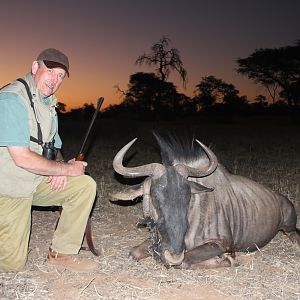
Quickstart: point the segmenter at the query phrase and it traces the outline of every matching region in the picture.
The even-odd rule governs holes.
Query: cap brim
[[[69,78],[69,72],[66,66],[64,66],[64,65],[57,62],[44,60],[45,61],[43,61],[47,68],[53,69],[54,68],[61,68],[65,70]]]

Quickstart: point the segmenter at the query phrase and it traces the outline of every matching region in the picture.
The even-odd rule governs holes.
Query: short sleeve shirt
[[[30,137],[28,122],[28,117],[27,110],[25,106],[22,101],[17,94],[10,92],[2,92],[0,95],[0,146],[14,146],[29,147]],[[62,145],[62,142],[57,132],[55,136],[55,147],[60,149]]]

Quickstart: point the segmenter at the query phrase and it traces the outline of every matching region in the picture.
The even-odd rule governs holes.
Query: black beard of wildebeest
[[[143,210],[145,222],[150,228],[151,237],[130,251],[130,255],[133,259],[140,260],[152,254],[167,266],[173,266],[184,268],[218,267],[235,265],[235,251],[253,251],[266,245],[281,230],[294,242],[300,244],[300,232],[296,227],[297,216],[292,202],[284,196],[264,186],[245,177],[231,174],[219,163],[214,153],[198,140],[184,138],[174,135],[163,136],[156,133],[154,135],[160,147],[162,163],[151,163],[143,166],[131,167],[123,167],[123,158],[136,139],[132,140],[119,151],[114,158],[113,165],[115,171],[124,176],[133,178],[140,177],[147,177],[142,183],[128,188],[111,196],[113,200],[132,200],[143,195]]]

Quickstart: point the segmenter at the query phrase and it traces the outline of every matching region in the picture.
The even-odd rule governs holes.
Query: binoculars
[[[50,160],[56,160],[57,150],[54,146],[54,140],[50,141],[52,142],[48,142],[44,143],[43,148],[42,156]]]

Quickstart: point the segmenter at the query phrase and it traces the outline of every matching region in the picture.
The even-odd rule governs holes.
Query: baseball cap
[[[57,67],[63,68],[66,72],[69,78],[69,62],[68,58],[65,54],[58,50],[53,48],[49,48],[44,50],[38,55],[37,60],[42,60],[47,67],[48,68],[52,68],[50,69]]]

